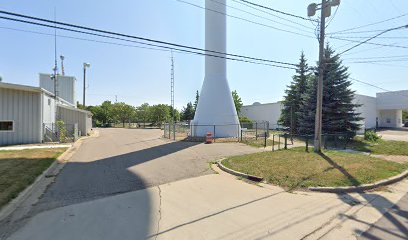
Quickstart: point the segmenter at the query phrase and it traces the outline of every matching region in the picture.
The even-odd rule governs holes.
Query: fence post
[[[272,143],[272,150],[274,153],[274,148],[275,138],[275,134],[273,134]]]
[[[267,134],[265,131],[264,136],[264,148],[266,148],[267,144]]]
[[[241,128],[241,133],[240,138],[242,143],[243,138],[242,140],[242,132],[243,130]]]
[[[306,152],[309,152],[308,146],[309,144],[309,139],[307,135],[306,138]]]
[[[237,135],[238,143],[240,140],[240,135],[239,137],[240,131],[240,124],[237,124],[238,129],[237,130]]]
[[[327,135],[325,134],[323,134],[324,145],[324,149],[327,149]]]
[[[215,142],[215,133],[216,127],[214,124],[213,129],[213,135],[214,133],[213,138],[213,142]]]
[[[169,137],[169,141],[171,138],[171,132],[170,121],[168,124]]]
[[[279,133],[278,138],[278,150],[280,150],[280,146],[281,142],[280,143],[281,139],[281,135]]]
[[[174,121],[173,126],[173,140],[176,140],[176,124]]]
[[[257,131],[258,130],[257,127],[257,122],[255,122],[256,128],[256,140],[258,140],[258,136]]]
[[[288,136],[285,132],[284,137],[284,142],[285,140],[284,145],[284,149],[287,150],[287,140]]]

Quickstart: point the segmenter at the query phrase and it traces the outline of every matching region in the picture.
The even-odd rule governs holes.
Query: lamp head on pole
[[[91,66],[90,63],[83,63],[84,68],[88,68],[87,67],[89,68]]]

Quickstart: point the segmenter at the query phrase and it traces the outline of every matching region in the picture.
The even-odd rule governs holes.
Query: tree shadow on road
[[[26,224],[32,219],[50,214],[49,210],[55,213],[61,211],[70,212],[80,208],[85,212],[90,211],[91,216],[85,216],[80,213],[71,213],[63,214],[63,218],[54,223],[46,223],[48,218],[42,223],[35,222],[37,226],[31,227],[35,234],[30,239],[47,239],[48,230],[42,232],[41,229],[48,228],[45,224],[51,224],[54,232],[61,228],[58,239],[69,239],[70,233],[66,231],[77,224],[64,219],[66,217],[85,222],[78,227],[83,231],[83,239],[94,239],[95,228],[103,234],[97,239],[106,239],[117,234],[116,239],[133,239],[144,238],[152,233],[152,216],[157,214],[156,210],[159,206],[154,206],[150,191],[140,191],[132,193],[130,197],[126,193],[148,188],[165,182],[174,181],[194,175],[204,174],[199,168],[195,168],[190,175],[181,159],[168,159],[163,157],[192,147],[200,143],[180,142],[167,142],[163,144],[132,152],[95,160],[90,162],[67,162],[64,167],[43,195],[24,218],[9,222],[11,226],[8,230],[7,236],[13,233]],[[114,208],[129,208],[129,211],[125,211],[124,216],[119,216],[109,213]],[[89,221],[89,217],[100,223],[103,217],[109,220],[103,221],[101,226],[96,226]],[[122,205],[127,203],[123,198],[134,199],[134,203],[128,206]],[[80,219],[76,219],[74,215],[81,215]],[[122,219],[131,219],[130,223]],[[79,158],[75,154],[72,158]],[[65,223],[66,228],[60,226]],[[208,169],[208,164],[203,165]],[[84,144],[82,148],[88,147]]]

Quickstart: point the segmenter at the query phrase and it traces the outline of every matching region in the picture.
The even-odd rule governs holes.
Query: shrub
[[[364,140],[371,142],[378,142],[381,138],[382,137],[378,135],[375,131],[371,130],[367,130],[366,132],[365,130],[364,136]]]
[[[243,116],[239,117],[240,124],[241,123],[252,123],[252,122],[249,118],[245,116]]]
[[[59,134],[59,142],[62,143],[66,142],[67,134],[67,130],[66,130],[64,121],[60,120],[59,119],[56,123]]]

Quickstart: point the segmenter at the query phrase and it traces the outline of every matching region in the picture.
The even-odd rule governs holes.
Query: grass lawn
[[[323,156],[312,152],[309,153],[305,152],[303,147],[286,150],[271,152],[265,152],[226,158],[222,163],[227,167],[245,173],[262,177],[269,183],[284,187],[290,190],[315,186],[357,186],[362,184],[371,183],[399,174],[408,168],[408,164],[401,164],[371,157],[361,154],[354,154],[335,151],[325,151]]]
[[[54,160],[66,150],[66,148],[55,148],[53,149],[37,149],[13,151],[0,151],[0,207],[2,207],[15,197],[28,186],[33,183],[37,176],[38,176],[51,165]]]
[[[264,147],[265,145],[265,139],[263,138],[258,138],[258,140],[254,139],[249,139],[245,140],[245,139],[240,143],[243,143],[253,147],[258,147],[256,148]],[[267,148],[269,146],[272,146],[273,142],[271,139],[267,139],[266,144]],[[275,138],[274,145],[278,145],[279,143]],[[282,147],[283,149],[283,146]]]
[[[403,155],[408,156],[408,142],[406,141],[391,141],[381,140],[377,143],[370,143],[363,140],[359,138],[358,138],[348,145],[352,148],[359,151],[369,152],[373,154],[386,155]]]

